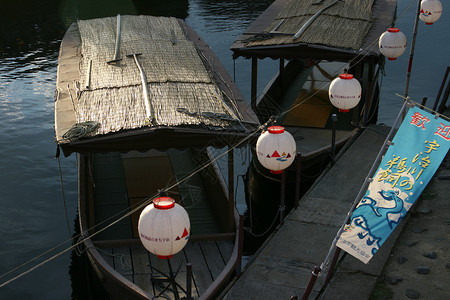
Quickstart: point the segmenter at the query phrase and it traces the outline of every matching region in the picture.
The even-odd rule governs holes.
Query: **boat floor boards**
[[[186,263],[192,263],[192,296],[196,298],[204,292],[217,277],[223,269],[232,255],[233,245],[233,241],[203,241],[201,242],[188,242],[184,249],[172,257],[170,260],[171,267],[174,273],[179,269],[175,278],[176,283],[186,290]],[[133,282],[150,294],[157,295],[162,292],[161,297],[168,299],[175,299],[173,288],[171,286],[163,291],[168,283],[164,282],[152,281],[152,278],[161,278],[169,274],[169,265],[167,260],[161,259],[150,253],[142,247],[121,247],[119,248],[102,248],[100,252],[106,261],[117,271],[126,278]],[[181,298],[185,296],[184,292],[178,287],[177,289]]]

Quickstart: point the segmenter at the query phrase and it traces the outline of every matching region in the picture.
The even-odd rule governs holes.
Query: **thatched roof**
[[[234,84],[225,72],[223,67],[207,46],[183,21],[173,18],[145,16],[121,16],[116,17],[79,21],[71,27],[62,43],[58,71],[56,109],[55,116],[56,138],[59,145],[91,143],[105,135],[113,139],[117,138],[114,133],[137,135],[136,130],[141,130],[143,134],[149,134],[149,130],[183,128],[191,134],[196,128],[210,135],[214,135],[226,133],[230,135],[243,134],[255,127],[256,119]],[[80,141],[71,136],[67,137],[67,131],[76,123],[95,122],[99,124],[94,131]],[[119,50],[116,57],[116,35],[118,20],[120,20]],[[113,58],[120,58],[115,62],[111,62]],[[144,71],[142,76],[139,67]]]
[[[332,59],[357,54],[362,52],[372,55],[379,55],[377,40],[379,35],[391,25],[395,12],[396,0],[347,0],[343,1],[329,0],[277,0],[261,15],[233,45],[231,49],[235,52],[235,56],[243,56],[250,57],[255,56],[276,58],[280,57],[295,58],[327,58],[327,54]]]

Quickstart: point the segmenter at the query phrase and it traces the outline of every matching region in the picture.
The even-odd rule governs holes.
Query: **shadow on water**
[[[82,246],[80,246],[71,252],[71,263],[69,268],[69,272],[72,288],[72,293],[71,298],[74,300],[108,300],[110,299],[107,294],[100,281],[96,275]],[[78,214],[74,222],[74,227],[73,244],[75,244],[79,241],[80,233],[80,229],[78,221]]]

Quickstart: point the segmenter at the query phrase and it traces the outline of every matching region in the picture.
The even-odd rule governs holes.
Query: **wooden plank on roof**
[[[293,42],[292,38],[296,30],[300,29],[300,24],[295,26],[288,21],[283,26],[292,26],[284,31],[281,26],[277,31],[288,35],[272,35],[269,31],[279,24],[280,20],[275,20],[284,7],[292,1],[290,0],[277,0],[252,23],[244,33],[232,44],[231,49],[234,53],[234,57],[243,56],[248,58],[253,57],[268,57],[277,58],[281,57],[292,58],[317,58],[339,60],[347,60],[362,54],[371,57],[379,55],[379,50],[377,46],[377,42],[380,35],[391,26],[395,16],[396,6],[396,0],[374,0],[372,5],[365,0],[349,0],[340,8],[346,7],[350,4],[360,9],[355,3],[365,3],[364,12],[371,8],[370,26],[366,23],[364,31],[368,31],[363,36],[360,48],[346,49],[341,45],[328,42],[333,40],[335,37],[326,37],[325,42],[320,42],[323,44],[313,44],[319,42],[310,39],[316,37],[320,38],[325,35],[321,34],[316,28],[309,34],[309,38],[305,40],[298,39]],[[323,26],[324,20],[319,18],[336,18],[330,11],[326,14],[320,16],[313,23],[314,26]],[[353,30],[356,26],[349,24],[362,21],[357,18],[343,18],[340,22],[348,20],[348,27]],[[294,4],[302,5],[317,1],[309,0],[304,1],[297,1]],[[337,28],[335,22],[330,19],[327,22],[333,25],[331,29]],[[304,22],[312,14],[301,17],[296,17],[306,19],[299,23]],[[321,5],[327,5],[333,1],[330,0],[325,2]],[[248,44],[249,38],[253,38],[254,42]],[[359,30],[360,24],[355,28]],[[335,36],[343,35],[340,33]]]

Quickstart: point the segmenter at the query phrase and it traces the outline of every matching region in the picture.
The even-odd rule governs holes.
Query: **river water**
[[[33,270],[30,268],[69,247],[76,217],[77,196],[76,159],[74,155],[60,160],[60,166],[54,158],[55,150],[53,126],[53,107],[59,44],[67,27],[73,20],[124,14],[171,14],[184,19],[205,39],[231,74],[235,74],[235,80],[246,98],[250,99],[250,62],[241,58],[233,62],[230,45],[272,1],[216,1],[210,0],[172,1],[114,0],[94,1],[70,0],[21,0],[2,5],[0,17],[0,202],[0,284],[26,271],[30,272],[0,288],[0,299],[71,299],[72,287],[69,269],[71,262],[71,250]],[[444,6],[444,14],[438,22],[428,27],[420,22],[415,51],[409,94],[415,100],[420,102],[423,96],[429,98],[428,106],[432,107],[446,67],[449,63],[449,33],[450,23]],[[379,122],[391,125],[400,108],[402,101],[395,93],[403,95],[410,47],[398,60],[386,63],[386,75],[383,80]],[[410,45],[416,5],[414,0],[412,5],[396,24],[406,35]],[[276,71],[278,62],[267,59],[259,63],[260,79],[258,86],[260,91]],[[411,0],[399,0],[399,13],[409,6]],[[15,269],[32,259],[36,259],[28,265]],[[64,244],[59,248],[49,251],[58,244]],[[63,182],[64,194],[61,184],[61,178]]]

